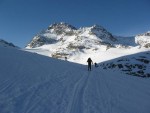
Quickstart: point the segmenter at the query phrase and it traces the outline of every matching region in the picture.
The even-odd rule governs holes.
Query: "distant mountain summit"
[[[0,39],[0,46],[7,47],[13,47],[14,48],[16,47],[19,48],[16,46],[12,43],[10,43],[2,39]]]
[[[150,31],[147,32],[142,34],[137,35],[135,38],[135,42],[141,46],[148,48],[150,48]]]
[[[91,27],[85,27],[78,29],[73,26],[63,22],[59,23],[56,23],[49,26],[47,30],[42,31],[34,37],[31,41],[27,46],[27,48],[34,48],[39,47],[44,45],[56,43],[68,40],[70,40],[70,44],[72,41],[77,44],[78,40],[83,40],[83,37],[87,39],[91,39],[95,38],[95,41],[96,39],[98,44],[103,43],[111,45],[110,43],[112,43],[116,41],[116,40],[112,35],[112,34],[107,31],[107,30],[102,27],[98,25],[95,25]],[[76,37],[75,40],[72,40],[72,37]]]
[[[55,31],[59,30],[60,31],[66,31],[64,32],[72,30],[78,30],[73,26],[63,22],[60,23],[55,23],[49,26],[48,29],[49,30],[54,29]]]
[[[139,36],[150,36],[150,31],[147,32],[142,34],[136,35]]]
[[[91,33],[95,34],[96,36],[103,40],[107,40],[105,39],[109,40],[113,41],[113,42],[117,40],[117,39],[113,37],[111,33],[106,30],[106,29],[101,26],[97,25],[95,25],[91,27]]]

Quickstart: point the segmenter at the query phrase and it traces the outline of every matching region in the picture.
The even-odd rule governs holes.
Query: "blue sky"
[[[57,22],[65,22],[70,24],[78,28],[85,26],[91,26],[94,24],[98,24],[104,27],[110,32],[115,35],[128,36],[134,35],[150,31],[150,0],[0,0],[0,38],[13,43],[18,46],[23,47],[29,43],[33,36],[42,30],[47,28],[51,24]]]

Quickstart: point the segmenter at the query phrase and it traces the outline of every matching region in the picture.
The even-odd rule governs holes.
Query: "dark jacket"
[[[90,65],[94,62],[90,59],[92,58],[88,58],[87,63],[88,61],[88,65]]]

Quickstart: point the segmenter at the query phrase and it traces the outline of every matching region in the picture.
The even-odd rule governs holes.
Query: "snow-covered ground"
[[[0,47],[0,104],[0,113],[150,113],[150,78],[141,78],[137,77],[129,76],[122,74],[118,71],[108,70],[110,71],[104,70],[100,67],[96,68],[93,67],[91,72],[87,72],[87,66],[85,65],[73,63],[72,62],[55,59],[48,57],[39,55],[35,53],[30,53],[25,51],[9,48],[4,47]],[[101,60],[106,56],[101,57],[104,53],[99,53]],[[109,58],[109,51],[104,54],[108,54],[107,58]],[[119,51],[115,51],[115,57]],[[97,57],[92,57],[94,61]],[[110,57],[114,57],[110,53]],[[128,54],[128,50],[125,54]]]
[[[89,49],[84,51],[84,52],[79,51],[77,52],[72,53],[72,54],[69,58],[68,56],[68,61],[74,62],[86,65],[87,63],[86,61],[90,56],[93,61],[93,62],[97,62],[98,63],[109,60],[123,56],[129,55],[141,52],[148,51],[150,50],[150,48],[145,48],[143,47],[139,48],[139,46],[132,47],[126,48],[111,48],[107,50],[106,51],[106,46],[102,46],[98,48],[98,50]],[[35,53],[36,53],[50,57],[51,57],[52,52],[54,51],[52,50],[57,51],[53,48],[58,48],[57,45],[53,44],[55,45],[46,45],[36,48],[28,49],[24,49],[25,51],[29,51]],[[60,58],[63,59],[65,60],[65,58]]]

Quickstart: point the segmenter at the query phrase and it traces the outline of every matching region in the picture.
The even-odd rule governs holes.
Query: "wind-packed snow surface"
[[[100,67],[96,68],[93,67],[91,72],[88,72],[86,66],[69,62],[38,55],[35,53],[31,53],[15,49],[3,47],[0,47],[0,104],[0,113],[150,113],[150,78],[144,78],[129,76],[122,74],[118,71],[109,70],[109,71],[101,69]]]

